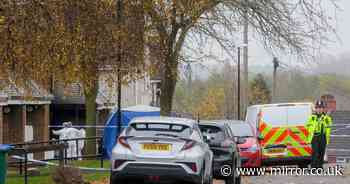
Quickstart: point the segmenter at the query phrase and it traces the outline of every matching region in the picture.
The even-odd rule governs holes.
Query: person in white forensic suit
[[[70,122],[67,122],[63,123],[63,128],[59,130],[55,131],[52,133],[59,136],[59,140],[61,140],[85,138],[86,135],[85,130],[79,130],[75,128],[72,127],[72,123]],[[67,141],[68,145],[67,152],[67,157],[70,158],[76,158],[77,156],[81,157],[83,148],[84,148],[84,141],[82,140],[77,141],[73,140],[71,141]]]
[[[79,160],[82,160],[82,154],[85,144],[85,140],[79,140],[78,143],[78,154]],[[86,138],[86,131],[84,129],[80,129],[79,131],[78,129],[77,136],[79,138]]]

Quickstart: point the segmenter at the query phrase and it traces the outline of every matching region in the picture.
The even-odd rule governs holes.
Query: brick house
[[[65,87],[62,83],[57,82],[53,82],[49,92],[40,87],[34,81],[28,81],[23,87],[19,87],[9,80],[0,79],[0,143],[20,143],[28,141],[46,141],[51,138],[50,125],[61,125],[65,121],[70,121],[77,125],[85,125],[85,100],[82,87],[79,83],[74,83]],[[122,88],[122,107],[138,105],[150,105],[159,103],[159,93],[157,93],[159,85],[159,80],[151,80],[147,75],[128,84],[124,84]],[[97,112],[98,120],[97,125],[103,125],[110,112],[117,105],[117,93],[116,84],[109,85],[104,79],[102,75],[99,85],[99,93],[96,101],[98,105]]]
[[[23,87],[19,87],[9,80],[0,79],[0,84],[0,143],[8,143],[12,144],[17,143],[21,143],[27,141],[45,141],[49,139],[49,132],[48,130],[50,113],[49,106],[53,97],[48,92],[41,88],[33,81],[27,81]]]
[[[82,86],[78,83],[74,83],[64,87],[61,83],[55,82],[51,91],[54,96],[54,98],[50,106],[51,108],[51,114],[50,125],[53,127],[61,126],[63,121],[70,121],[74,124],[72,125],[81,126],[85,125],[85,99]],[[121,102],[122,108],[137,105],[148,105],[157,106],[159,103],[159,96],[160,80],[151,78],[146,75],[145,76],[136,80],[132,81],[127,84],[123,84],[122,89],[122,100]],[[105,76],[101,73],[99,83],[99,92],[96,100],[97,106],[97,120],[96,125],[103,127],[109,114],[117,105],[117,85],[115,81],[108,81],[108,75],[110,78],[110,73],[106,72]],[[103,132],[97,130],[98,136]]]

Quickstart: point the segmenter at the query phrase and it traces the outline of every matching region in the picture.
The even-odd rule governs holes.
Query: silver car
[[[111,184],[117,184],[127,182],[143,183],[143,181],[148,181],[154,183],[160,182],[181,183],[210,184],[213,182],[212,171],[212,164],[213,154],[209,147],[204,141],[196,121],[189,119],[166,117],[144,117],[131,120],[129,125],[121,134],[118,139],[117,145],[113,149],[112,154]]]

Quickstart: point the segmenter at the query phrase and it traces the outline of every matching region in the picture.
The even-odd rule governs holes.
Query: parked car
[[[206,121],[204,122],[200,122],[199,126],[202,133],[214,154],[213,165],[213,174],[214,178],[219,179],[224,179],[226,184],[241,184],[241,177],[236,174],[236,168],[242,167],[241,164],[239,150],[234,140],[234,136],[228,125],[224,123],[219,123],[222,121]],[[225,173],[222,173],[222,168],[228,166],[229,166],[231,170],[231,174],[229,176],[225,176]]]
[[[245,123],[244,121],[234,120],[228,120],[227,123],[228,124],[237,140],[237,143],[240,151],[241,161],[242,167],[250,168],[255,167],[261,167],[261,149],[258,138],[254,135],[253,129],[250,124]]]
[[[121,134],[118,139],[118,143],[114,148],[112,152],[112,163],[111,184],[126,183],[130,181],[138,183],[143,183],[143,181],[148,181],[153,183],[162,182],[173,182],[203,184],[210,184],[213,182],[212,171],[212,166],[213,154],[209,147],[204,141],[197,122],[193,120],[188,119],[165,117],[143,117],[132,120],[129,125]]]
[[[308,140],[309,132],[305,126],[308,119],[312,113],[313,103],[283,103],[281,104],[275,104],[255,105],[248,108],[247,111],[246,122],[250,124],[254,127],[255,133],[259,138],[262,151],[262,165],[299,165],[299,167],[307,167],[311,160],[311,156],[312,150],[310,142]]]

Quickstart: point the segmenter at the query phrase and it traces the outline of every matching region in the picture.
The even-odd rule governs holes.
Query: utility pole
[[[248,22],[248,4],[247,6],[248,0],[246,0],[246,5],[244,13],[244,27],[243,34],[244,52],[243,56],[244,70],[244,74],[243,79],[244,77],[243,86],[243,104],[244,102],[243,109],[244,114],[248,106],[249,96],[249,90],[248,69],[248,30],[249,27]]]
[[[273,59],[273,68],[274,66],[273,75],[273,84],[272,97],[272,101],[275,102],[276,102],[276,97],[277,81],[277,70],[280,65],[278,60],[275,56]]]
[[[118,137],[121,132],[122,128],[121,107],[121,100],[122,84],[121,80],[122,76],[121,73],[122,55],[121,36],[119,32],[118,37],[118,45],[117,58],[118,62],[117,77],[118,88],[117,90],[118,92],[117,103],[118,112],[117,110],[117,121],[118,133],[117,135]],[[117,5],[117,19],[118,29],[121,30],[123,22],[123,0],[118,0]]]
[[[186,75],[187,81],[187,94],[189,97],[189,105],[192,106],[192,69],[191,64],[189,61],[186,66],[186,71],[187,77]]]
[[[240,119],[241,111],[241,73],[240,66],[241,60],[240,62],[241,58],[241,49],[242,48],[238,47],[238,55],[237,72],[237,119],[240,120],[241,118]]]

